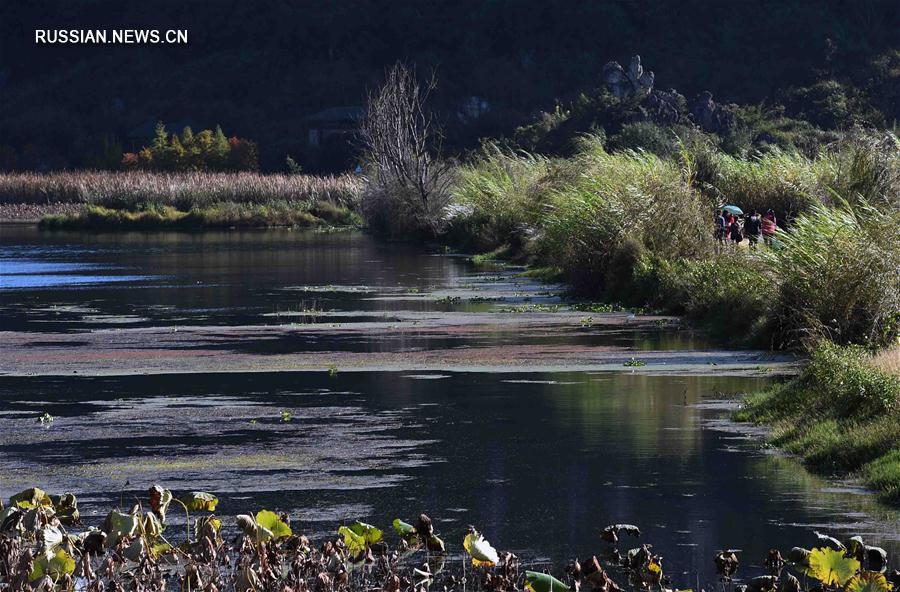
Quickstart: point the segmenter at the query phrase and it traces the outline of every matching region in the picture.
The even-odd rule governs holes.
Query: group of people
[[[751,247],[756,246],[762,239],[767,244],[772,244],[777,228],[777,220],[773,210],[769,208],[763,216],[757,210],[738,216],[726,210],[717,210],[715,214],[715,235],[717,240],[722,243],[730,242],[736,245],[742,242],[746,236]]]

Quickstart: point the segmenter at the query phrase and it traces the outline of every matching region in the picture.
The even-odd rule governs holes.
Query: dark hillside
[[[329,108],[358,105],[364,93],[398,57],[416,64],[421,71],[436,67],[441,83],[436,101],[451,124],[451,138],[458,147],[472,146],[478,136],[508,132],[542,110],[599,85],[603,65],[612,58],[624,63],[637,53],[656,74],[656,88],[676,88],[688,98],[709,89],[719,101],[746,103],[780,99],[782,91],[834,77],[855,88],[871,84],[871,61],[900,46],[900,4],[896,0],[790,1],[740,0],[692,0],[665,2],[650,0],[576,2],[571,0],[413,0],[187,1],[47,0],[7,3],[0,10],[0,143],[4,167],[103,166],[118,147],[131,150],[129,134],[149,121],[191,121],[204,128],[220,123],[227,133],[257,140],[264,168],[281,168],[288,152],[309,168],[335,166],[308,145],[305,117]],[[35,28],[126,28],[189,29],[189,46],[34,45]],[[896,78],[873,103],[889,118],[897,118]],[[483,108],[479,119],[461,112],[473,96]],[[895,62],[884,65],[882,75],[898,67]]]

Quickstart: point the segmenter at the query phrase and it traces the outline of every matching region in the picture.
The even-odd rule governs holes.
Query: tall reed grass
[[[607,152],[601,136],[587,135],[579,139],[575,156],[558,160],[489,145],[462,169],[454,192],[462,212],[453,225],[479,248],[489,250],[504,245],[544,266],[561,270],[576,290],[636,304],[651,304],[700,319],[731,339],[759,344],[801,346],[825,337],[840,343],[886,344],[900,333],[900,151],[895,136],[853,133],[813,158],[776,150],[744,160],[726,155],[707,142],[682,142],[682,151],[669,159],[641,151]],[[712,238],[712,210],[722,202],[736,203],[746,211],[771,209],[793,214],[775,247],[750,250],[716,245]]]
[[[712,217],[703,204],[699,193],[690,186],[677,163],[650,154],[629,151],[612,154],[597,150],[584,152],[571,163],[575,174],[562,176],[566,180],[552,190],[540,238],[540,250],[568,273],[572,281],[582,285],[594,284],[593,289],[615,280],[609,273],[628,273],[629,263],[645,256],[660,258],[687,258],[700,256],[712,249]]]
[[[533,230],[539,226],[549,198],[549,190],[553,186],[552,165],[549,159],[522,151],[512,151],[493,144],[484,147],[478,159],[460,167],[457,181],[453,189],[453,195],[459,210],[466,214],[467,240],[474,249],[491,250],[503,246],[516,250],[521,249]]]
[[[796,216],[820,204],[832,205],[843,199],[853,204],[858,200],[880,207],[900,208],[900,140],[890,132],[872,132],[853,130],[840,140],[823,148],[814,159],[796,152],[787,152],[776,149],[746,158],[739,158],[714,150],[706,143],[693,141],[685,149],[680,160],[690,162],[696,170],[695,183],[714,204],[728,203],[737,205],[746,211],[774,209],[780,216]]]
[[[725,154],[719,154],[715,176],[707,180],[703,188],[719,202],[737,205],[747,212],[755,210],[763,212],[770,208],[776,211],[779,216],[794,215],[807,210],[821,201],[816,163],[800,154],[774,150],[765,154],[746,159],[738,158]]]
[[[832,202],[835,195],[841,196],[852,205],[860,201],[870,204],[882,210],[900,210],[900,140],[892,132],[874,133],[866,133],[856,130],[846,138],[825,150],[820,156],[817,162],[817,171],[820,185],[824,187],[827,194],[825,199],[826,203]]]
[[[854,343],[880,346],[889,344],[900,331],[900,211],[882,211],[864,202],[851,206],[847,203],[837,207],[818,206],[797,218],[789,229],[778,234],[778,247],[763,251],[763,256],[771,268],[778,291],[777,312],[789,340],[797,342],[816,342],[824,338],[841,344]]]
[[[171,206],[183,211],[224,202],[259,204],[274,202],[296,203],[314,201],[327,201],[350,207],[356,203],[364,182],[354,175],[322,176],[277,174],[192,172],[176,173],[142,172],[72,171],[41,174],[37,173],[0,173],[0,203],[45,203],[60,202],[79,203],[117,209],[132,209],[149,206]]]

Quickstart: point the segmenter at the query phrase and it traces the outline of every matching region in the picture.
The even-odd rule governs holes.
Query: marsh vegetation
[[[630,524],[613,524],[600,529],[594,548],[556,572],[521,563],[514,553],[498,550],[472,525],[460,544],[441,538],[427,513],[410,522],[395,517],[390,534],[374,525],[357,520],[339,526],[333,535],[314,542],[302,533],[303,522],[269,510],[237,515],[232,522],[215,516],[219,498],[203,491],[178,494],[154,484],[143,498],[137,499],[130,509],[112,508],[100,527],[86,527],[80,517],[77,498],[71,494],[52,496],[35,487],[12,496],[7,508],[0,510],[0,575],[10,590],[118,590],[292,591],[375,590],[398,592],[436,589],[489,591],[572,592],[583,588],[601,592],[628,590],[670,591],[682,589],[685,574],[665,563],[662,550],[642,540],[640,527]],[[808,549],[796,546],[782,553],[776,546],[755,562],[758,567],[741,570],[740,550],[720,550],[708,560],[715,565],[720,585],[752,592],[797,592],[813,590],[843,590],[847,592],[889,592],[900,583],[900,571],[887,572],[889,557],[883,548],[867,545],[860,535],[843,541],[817,532],[818,546]],[[169,524],[171,516],[184,512],[184,525]],[[717,586],[715,582],[703,582],[701,589]]]
[[[49,227],[91,227],[95,228],[241,226],[245,227],[338,225],[355,224],[360,220],[354,212],[362,185],[361,179],[350,174],[331,176],[210,172],[137,172],[75,171],[44,174],[34,173],[10,173],[0,175],[0,204],[47,204],[68,203],[80,205],[81,210],[73,214],[45,218],[43,222]]]

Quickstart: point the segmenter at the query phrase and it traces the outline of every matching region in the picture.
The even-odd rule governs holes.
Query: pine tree
[[[171,168],[175,170],[186,170],[191,168],[187,152],[181,142],[177,134],[172,134],[170,147],[169,148],[169,161],[171,164]]]
[[[220,170],[224,170],[228,166],[230,147],[228,140],[220,126],[218,124],[215,129],[213,141],[213,158],[214,162],[208,164],[213,168]]]
[[[150,147],[151,151],[155,157],[159,157],[163,155],[169,146],[169,135],[162,121],[158,121],[155,128],[155,132],[153,141]]]

